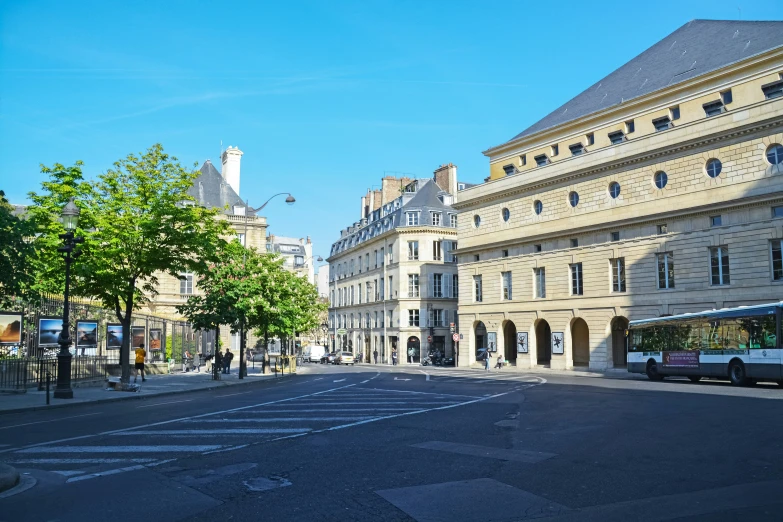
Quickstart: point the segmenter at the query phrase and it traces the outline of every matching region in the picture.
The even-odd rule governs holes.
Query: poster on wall
[[[564,354],[564,332],[552,332],[552,354]]]
[[[39,348],[58,347],[58,340],[62,331],[62,325],[63,321],[62,317],[39,317],[38,344]]]
[[[517,332],[517,353],[528,353],[528,332]]]
[[[162,344],[162,330],[157,328],[151,328],[149,332],[149,350],[154,351],[161,350]]]
[[[82,320],[76,322],[76,334],[75,343],[76,349],[89,348],[96,348],[98,340],[98,322],[94,320]]]
[[[143,326],[133,326],[132,329],[131,346],[131,350],[136,349],[141,343],[146,345],[145,338],[146,328]]]
[[[23,320],[22,313],[12,312],[0,312],[0,345],[22,344],[22,328]]]
[[[487,347],[489,352],[496,352],[497,350],[497,333],[495,332],[488,332],[487,336],[488,342],[488,343]]]
[[[121,348],[123,340],[123,329],[121,324],[112,323],[107,325],[107,349],[113,350]]]

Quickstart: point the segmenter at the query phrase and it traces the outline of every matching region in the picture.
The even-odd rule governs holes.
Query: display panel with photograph
[[[152,328],[149,332],[149,350],[154,351],[161,350],[162,346],[162,329]]]
[[[131,351],[139,346],[139,345],[144,343],[146,346],[146,328],[143,326],[132,326]]]
[[[93,320],[83,320],[81,321],[77,321],[76,326],[76,332],[75,345],[77,349],[86,348],[96,348],[98,340],[98,322]]]
[[[564,332],[552,332],[552,354],[564,354]]]
[[[496,352],[497,350],[497,333],[495,332],[488,332],[487,337],[488,341],[488,345],[487,347],[489,352]]]
[[[62,317],[39,317],[38,344],[39,348],[58,347],[58,342],[62,329],[63,321]]]
[[[22,340],[23,318],[22,313],[12,312],[0,312],[0,344],[21,344]]]
[[[517,332],[517,353],[528,353],[528,332]]]
[[[107,342],[107,349],[113,350],[121,348],[123,340],[123,328],[121,324],[112,323],[107,325],[107,334],[106,338]]]

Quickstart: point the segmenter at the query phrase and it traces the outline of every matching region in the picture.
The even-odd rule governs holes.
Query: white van
[[[325,347],[316,345],[307,347],[307,351],[304,358],[310,362],[320,362],[320,360],[327,351]]]

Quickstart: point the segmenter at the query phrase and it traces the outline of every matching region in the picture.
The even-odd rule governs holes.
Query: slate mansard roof
[[[220,208],[229,207],[223,212],[226,214],[233,214],[233,207],[236,206],[246,207],[245,203],[229,184],[225,181],[220,172],[219,173],[210,160],[206,160],[200,169],[200,175],[196,178],[192,187],[188,190],[188,194],[195,198],[199,205],[211,208]],[[255,214],[247,213],[250,217]]]
[[[761,53],[783,46],[783,21],[765,21],[692,20],[560,107],[516,136],[511,141],[551,128],[685,81]]]
[[[391,202],[372,212],[365,225],[355,224],[343,232],[341,239],[335,242],[331,247],[330,256],[343,252],[389,230],[407,226],[405,214],[411,212],[419,212],[419,226],[434,226],[432,222],[432,212],[441,212],[441,227],[450,228],[450,222],[447,213],[451,212],[456,213],[452,206],[443,202],[442,196],[450,196],[444,191],[431,179],[420,179],[410,183],[403,194]]]

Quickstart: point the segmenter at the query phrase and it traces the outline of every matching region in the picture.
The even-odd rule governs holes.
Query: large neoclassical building
[[[518,368],[545,366],[564,369],[579,366],[604,369],[626,365],[624,332],[629,320],[783,300],[783,22],[708,21],[694,19],[507,142],[486,151],[491,173],[484,183],[459,192],[454,206],[458,211],[458,269],[462,290],[459,295],[459,366],[473,364],[482,348],[499,349]]]

